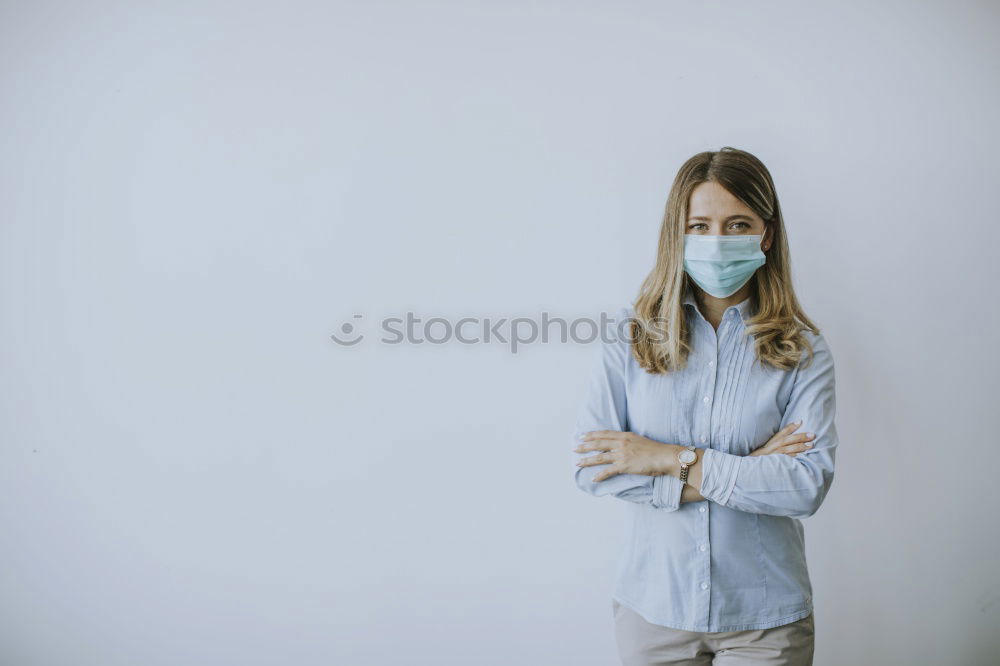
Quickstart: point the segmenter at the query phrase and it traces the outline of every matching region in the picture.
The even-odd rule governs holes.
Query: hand
[[[810,441],[815,438],[815,433],[805,433],[791,434],[801,425],[802,421],[790,423],[771,437],[767,443],[751,452],[749,456],[756,456],[783,453],[794,457],[799,453],[809,450],[813,445]]]
[[[582,443],[573,450],[579,453],[593,451],[601,451],[602,453],[579,460],[576,465],[583,467],[610,463],[609,467],[595,474],[593,481],[597,482],[618,474],[628,473],[655,476],[666,474],[669,470],[670,456],[675,456],[675,445],[661,443],[631,432],[603,430],[586,433],[582,438]]]

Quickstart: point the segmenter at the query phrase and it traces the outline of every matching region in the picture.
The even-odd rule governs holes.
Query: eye
[[[689,229],[695,229],[698,227],[707,227],[706,223],[699,222],[691,225],[689,225]]]
[[[736,228],[748,229],[752,227],[751,226],[748,222],[738,221],[734,223],[733,227]],[[737,226],[739,225],[744,225],[741,227]]]

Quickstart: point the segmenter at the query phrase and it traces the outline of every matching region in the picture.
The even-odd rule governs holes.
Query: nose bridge
[[[723,218],[719,217],[714,217],[709,224],[709,232],[713,235],[725,235],[725,223]]]

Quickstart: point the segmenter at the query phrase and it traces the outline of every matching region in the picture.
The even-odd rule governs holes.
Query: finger
[[[610,451],[613,447],[613,443],[608,440],[595,440],[580,444],[573,450],[580,453],[592,451]]]
[[[780,452],[785,453],[793,452],[798,453],[810,450],[814,446],[810,443],[795,443],[788,445],[782,446]]]
[[[581,467],[589,466],[611,462],[604,453],[598,455],[590,456],[577,461],[577,465]]]
[[[618,474],[618,472],[613,466],[599,472],[593,477],[593,481],[596,482],[602,481],[610,477]]]
[[[783,444],[795,444],[805,442],[809,442],[815,439],[815,434],[810,432],[804,433],[797,433],[784,439]]]
[[[801,426],[802,420],[800,420],[790,423],[783,428],[781,432],[785,432],[789,433],[794,432],[797,428]]]
[[[796,445],[800,443],[809,441],[815,436],[810,433],[799,433],[782,438],[778,444],[779,447],[783,447],[787,446]]]
[[[774,436],[780,436],[789,435],[798,427],[798,423],[794,422],[785,426],[776,432]]]
[[[609,430],[599,430],[585,433],[581,438],[582,441],[591,441],[597,439],[606,439],[610,440],[619,439],[624,436],[624,432]]]

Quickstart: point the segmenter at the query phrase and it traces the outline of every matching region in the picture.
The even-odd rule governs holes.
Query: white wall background
[[[382,664],[595,666],[617,663],[609,598],[622,505],[581,494],[570,481],[569,440],[594,345],[528,344],[515,355],[501,344],[336,346],[328,336],[358,313],[367,327],[383,316],[593,316],[631,301],[651,264],[665,198],[678,166],[693,153],[732,145],[756,153],[772,169],[786,217],[799,297],[830,340],[838,365],[839,474],[821,512],[805,521],[817,614],[817,664],[994,664],[1000,640],[998,481],[997,199],[999,7],[993,2],[296,2],[30,2],[0,4],[0,361],[0,663],[17,666]]]

